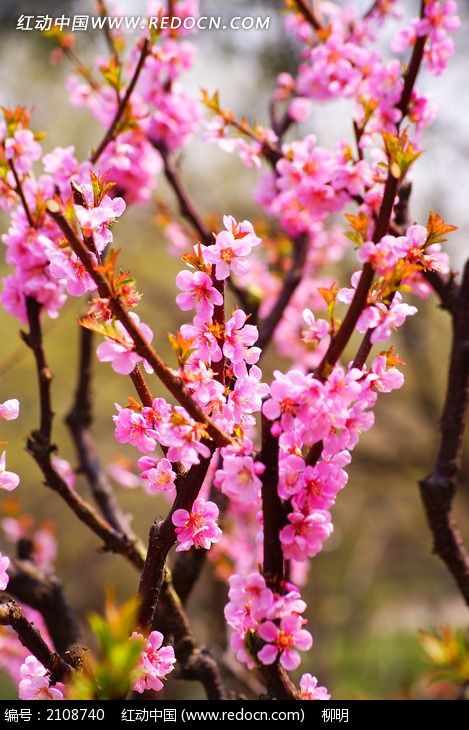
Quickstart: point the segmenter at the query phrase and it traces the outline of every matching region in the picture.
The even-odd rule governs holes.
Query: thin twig
[[[259,346],[263,352],[271,340],[277,326],[281,320],[287,306],[300,283],[303,275],[308,249],[309,239],[307,234],[301,234],[293,240],[294,252],[291,266],[285,277],[279,294],[272,308],[269,313],[259,326],[259,336],[256,346]]]
[[[298,10],[312,27],[316,31],[320,31],[322,28],[313,10],[309,4],[307,0],[294,0],[296,6]]]
[[[99,515],[76,491],[69,487],[53,466],[50,457],[56,447],[51,443],[52,413],[50,390],[52,377],[46,359],[42,341],[42,333],[40,319],[40,313],[41,305],[33,299],[27,297],[27,312],[29,327],[29,333],[23,333],[23,338],[32,351],[35,359],[40,393],[40,428],[32,432],[27,441],[27,448],[35,460],[42,472],[46,485],[61,496],[80,520],[102,539],[106,550],[122,554],[139,569],[143,566],[143,557],[139,546],[112,528],[110,524]]]
[[[147,38],[143,42],[139,58],[135,70],[124,95],[122,98],[109,127],[106,132],[102,140],[90,158],[91,163],[95,165],[108,145],[115,137],[118,126],[124,114],[140,75],[147,57],[150,51],[150,44]]]
[[[222,700],[227,699],[226,692],[223,686],[217,663],[208,650],[204,647],[199,647],[194,638],[190,625],[179,598],[170,581],[166,580],[163,586],[160,597],[161,607],[164,617],[165,630],[173,635],[175,654],[179,664],[178,678],[189,680],[196,680],[201,682],[204,687],[208,700]],[[153,624],[154,628],[158,628],[158,624]]]
[[[72,670],[71,666],[64,661],[60,655],[50,649],[42,637],[33,624],[28,621],[20,605],[11,600],[0,605],[0,625],[9,625],[15,632],[22,645],[26,647],[50,673],[52,682],[55,683],[62,680],[69,676]]]
[[[136,537],[130,527],[128,520],[119,505],[111,485],[101,467],[90,429],[92,418],[91,380],[92,375],[93,343],[93,332],[84,328],[80,328],[80,346],[78,378],[73,405],[66,418],[66,422],[71,432],[79,458],[80,470],[86,477],[93,496],[102,514],[112,528],[126,536],[129,542],[136,542]]]
[[[29,224],[31,228],[35,228],[35,223],[30,209],[27,202],[23,189],[22,184],[12,160],[9,160],[8,162],[14,178],[16,186],[16,191],[19,196]]]
[[[258,460],[266,467],[261,477],[262,487],[263,537],[263,573],[270,585],[278,590],[284,578],[284,559],[279,534],[285,522],[282,502],[278,494],[278,466],[279,448],[278,439],[271,432],[272,424],[266,417],[262,415],[262,445]]]
[[[463,439],[469,403],[469,260],[466,265],[452,316],[453,334],[446,398],[441,423],[441,441],[434,469],[420,484],[421,495],[434,542],[434,551],[443,561],[456,582],[465,602],[469,607],[469,555],[452,514],[452,505],[455,494],[461,466]]]

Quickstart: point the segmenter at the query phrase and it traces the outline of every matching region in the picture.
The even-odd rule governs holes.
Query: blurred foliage
[[[143,638],[131,637],[136,624],[137,608],[138,603],[134,597],[119,607],[112,592],[108,592],[103,616],[93,612],[88,619],[98,648],[97,656],[88,650],[84,658],[83,670],[74,674],[71,684],[67,688],[67,697],[72,700],[117,699],[125,698],[133,682],[138,678],[139,672],[137,665],[144,643]]]
[[[469,687],[469,641],[467,632],[457,631],[448,626],[444,626],[433,633],[420,631],[420,643],[430,661],[437,669],[433,670],[431,674],[434,681],[444,679],[461,686],[465,696]]]

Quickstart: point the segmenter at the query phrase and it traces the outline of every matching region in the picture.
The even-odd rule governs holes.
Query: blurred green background
[[[409,320],[395,345],[405,362],[405,389],[379,399],[376,427],[362,438],[350,469],[350,481],[334,509],[335,532],[322,554],[313,561],[305,594],[315,644],[301,668],[316,674],[336,698],[418,696],[428,691],[427,680],[421,677],[425,661],[417,640],[417,631],[445,623],[463,627],[467,622],[466,610],[443,566],[431,554],[430,538],[419,500],[417,481],[431,469],[438,439],[438,421],[443,399],[450,334],[449,320],[433,301],[418,303],[419,315]],[[20,420],[3,426],[1,438],[8,439],[9,467],[21,474],[22,484],[18,493],[25,509],[39,518],[56,520],[60,551],[56,570],[65,583],[67,596],[84,621],[90,609],[102,610],[104,586],[115,585],[121,600],[135,593],[137,576],[120,557],[97,554],[98,541],[77,522],[55,495],[43,487],[38,470],[24,450],[26,435],[37,423],[37,396],[32,358],[20,342],[17,323],[0,311],[0,401],[18,396],[22,407]],[[1,10],[0,101],[7,106],[22,104],[34,107],[33,128],[46,131],[45,149],[75,144],[78,155],[85,157],[102,133],[85,111],[70,107],[63,82],[70,71],[68,64],[50,66],[50,46],[37,34],[14,31],[19,12],[39,13],[37,3],[3,1]],[[296,50],[281,28],[278,2],[237,3],[239,14],[271,13],[276,19],[270,32],[202,33],[194,39],[200,55],[186,83],[195,96],[200,86],[220,90],[222,102],[253,118],[267,121],[267,103],[279,70],[295,68]],[[460,113],[469,110],[468,85],[464,83],[464,64],[467,60],[467,32],[459,33],[459,55],[444,80],[431,80],[432,92],[443,113],[423,142],[428,154],[415,166],[412,217],[424,222],[429,208],[436,208],[460,229],[451,248],[456,269],[468,254],[467,158],[468,132]],[[115,242],[123,247],[122,262],[131,266],[143,296],[141,317],[153,327],[158,348],[170,360],[166,335],[184,321],[173,304],[179,262],[167,253],[164,239],[154,222],[154,207],[130,209],[114,230]],[[196,139],[180,160],[186,181],[201,212],[255,218],[260,216],[250,196],[257,174],[244,169],[239,161]],[[62,419],[70,404],[77,359],[79,301],[69,301],[59,319],[45,325],[48,359],[54,374],[53,394],[56,416],[53,434],[61,455],[74,462],[74,454]],[[123,452],[135,459],[135,452],[117,448],[111,422],[115,402],[124,403],[130,393],[128,380],[113,374],[108,365],[96,364],[95,434],[104,465]],[[220,586],[214,589],[209,566],[190,601],[189,610],[196,634],[202,641],[213,637],[213,603],[220,600]],[[304,132],[314,130],[322,144],[333,144],[339,135],[349,136],[346,105],[317,105]],[[118,490],[122,505],[135,516],[134,526],[144,538],[153,518],[165,512],[165,504],[138,491]],[[464,533],[469,513],[468,462],[466,457],[456,507]],[[88,1],[55,3],[43,1],[39,12],[88,12],[92,6]],[[201,697],[200,685],[168,681],[167,697]],[[78,45],[81,57],[92,58],[104,45],[97,35],[80,34]],[[262,364],[266,377],[280,362],[273,351]],[[0,698],[16,696],[7,680],[0,679]],[[162,178],[155,193],[174,202]],[[119,5],[135,15],[139,4],[127,1]],[[221,11],[218,3],[204,2],[206,13]],[[442,161],[451,166],[451,175],[440,174]],[[345,283],[350,260],[338,274]],[[161,392],[156,381],[151,384],[155,393]],[[7,224],[4,216],[0,222],[3,233]],[[1,262],[0,275],[8,270]]]

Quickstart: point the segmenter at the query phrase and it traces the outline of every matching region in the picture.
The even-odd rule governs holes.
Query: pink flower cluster
[[[158,631],[152,631],[147,638],[139,660],[138,668],[139,674],[132,687],[132,689],[140,694],[147,690],[160,691],[163,687],[163,681],[171,671],[173,671],[176,660],[174,653],[174,649],[170,646],[162,646],[164,639],[163,635]],[[140,634],[135,631],[131,637],[141,639],[145,638]]]
[[[33,656],[29,654],[26,658],[20,669],[19,696],[20,700],[64,700],[64,685],[59,682],[52,685],[50,678],[45,667]]]
[[[212,543],[216,543],[220,541],[222,537],[222,533],[216,521],[219,514],[219,510],[216,504],[199,497],[194,502],[190,510],[180,509],[175,510],[172,516],[172,522],[176,529],[175,530],[179,544],[175,552],[186,551],[193,547],[198,548],[209,549]]]
[[[334,153],[318,146],[315,135],[308,135],[304,139],[287,144],[282,147],[282,157],[277,163],[275,172],[264,176],[257,194],[259,200],[270,214],[279,219],[283,228],[293,236],[308,232],[312,238],[321,230],[321,223],[333,213],[339,212],[356,196],[364,197],[374,183],[373,167],[364,160],[355,161],[351,155],[349,149],[341,143]]]
[[[398,236],[386,235],[376,244],[367,240],[358,250],[358,258],[362,263],[370,262],[378,275],[385,276],[391,273],[400,261],[406,261],[412,264],[417,264],[423,271],[437,271],[443,273],[449,273],[448,255],[442,252],[440,243],[427,245],[428,233],[425,226],[413,225],[407,229],[405,236]],[[403,282],[408,284],[407,277],[403,277]]]
[[[118,320],[114,323],[108,321],[109,329],[109,335],[105,337],[104,342],[98,345],[96,352],[98,359],[102,362],[110,362],[112,368],[117,374],[128,375],[135,369],[136,365],[142,362],[146,371],[150,373],[153,371],[150,365],[139,355],[135,352],[133,341],[127,333],[123,325]],[[130,312],[129,316],[149,344],[153,339],[153,333],[149,326],[140,321],[139,316],[134,312]]]
[[[265,665],[273,664],[277,658],[285,669],[290,670],[297,668],[301,662],[298,650],[305,651],[311,648],[313,642],[311,634],[303,628],[307,621],[302,616],[307,605],[301,599],[298,590],[292,585],[287,585],[284,595],[277,595],[268,587],[263,576],[258,573],[253,573],[245,577],[234,575],[230,578],[229,602],[225,609],[226,620],[233,630],[231,638],[231,645],[238,659],[252,668],[253,664],[252,657],[246,651],[246,641],[250,632],[256,632],[265,644],[257,653],[257,658]]]
[[[460,20],[457,15],[457,3],[453,0],[430,0],[425,2],[423,18],[414,18],[410,24],[399,31],[395,38],[392,46],[394,51],[401,52],[414,45],[419,37],[428,36],[425,52],[428,70],[435,75],[440,75],[446,68],[449,59],[454,51],[454,43],[450,35],[460,28]]]
[[[186,143],[198,126],[200,115],[197,104],[184,89],[180,78],[192,67],[194,56],[194,47],[182,38],[185,32],[182,28],[182,32],[163,30],[158,42],[152,45],[132,96],[128,124],[124,125],[115,139],[111,140],[102,153],[99,163],[101,170],[107,170],[129,203],[145,203],[149,201],[157,178],[162,168],[159,146],[173,152]],[[78,72],[68,79],[68,93],[73,104],[86,107],[106,130],[115,114],[118,102],[114,88],[104,80],[91,82]],[[177,17],[183,18],[190,15],[198,16],[198,3],[194,0],[177,0],[172,11]],[[135,48],[125,57],[124,68],[129,80],[135,72],[141,48]],[[148,15],[155,17],[159,4],[152,0],[148,1]],[[103,69],[104,77],[108,59],[97,57],[93,66]],[[125,37],[121,36],[120,41],[125,46]]]

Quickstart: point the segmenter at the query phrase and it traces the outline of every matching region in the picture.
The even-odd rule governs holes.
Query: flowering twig
[[[441,441],[434,469],[420,484],[421,495],[434,542],[434,551],[443,561],[454,578],[467,605],[469,605],[469,555],[452,515],[452,503],[454,498],[461,464],[463,439],[469,400],[469,261],[465,267],[463,278],[457,295],[454,299],[454,309],[452,313],[453,335],[446,398],[441,423]]]
[[[126,90],[117,108],[114,116],[109,127],[106,132],[102,140],[90,158],[92,165],[96,164],[109,143],[115,138],[117,127],[122,117],[125,112],[131,96],[137,83],[147,57],[150,51],[150,44],[148,39],[144,39],[139,58],[132,77]]]
[[[112,528],[107,521],[100,517],[92,507],[74,490],[70,488],[56,470],[51,461],[51,454],[55,448],[51,442],[51,434],[53,414],[51,405],[50,388],[52,376],[47,364],[42,341],[42,333],[40,321],[40,305],[33,299],[27,298],[26,304],[30,333],[23,333],[23,338],[34,354],[38,379],[40,395],[40,428],[32,432],[28,439],[27,446],[29,451],[41,470],[47,486],[60,495],[80,520],[102,539],[107,550],[122,554],[137,567],[141,568],[143,564],[143,557],[137,545]]]
[[[108,282],[102,273],[96,269],[89,253],[84,244],[75,233],[64,216],[57,202],[51,199],[47,206],[48,212],[61,229],[74,252],[79,258],[97,285],[100,296],[108,300],[114,315],[122,324],[134,343],[136,352],[149,363],[165,386],[194,419],[206,426],[207,431],[217,446],[223,446],[228,444],[232,441],[227,435],[223,433],[203,411],[186,391],[180,379],[171,372],[144,337],[118,298],[114,297]]]
[[[64,679],[71,673],[72,669],[70,665],[65,662],[59,654],[51,650],[35,627],[27,619],[20,605],[15,602],[10,600],[0,605],[0,625],[9,625],[16,633],[20,641],[38,660],[50,673],[52,681],[56,682]]]
[[[109,50],[117,65],[121,64],[118,51],[109,25],[106,21],[104,24],[104,34],[107,45]],[[97,8],[100,16],[107,19],[109,15],[108,9],[104,0],[97,0]],[[117,90],[117,96],[119,93]]]
[[[187,474],[178,475],[175,482],[176,490],[176,497],[168,514],[164,520],[160,521],[156,520],[150,528],[147,556],[141,577],[139,591],[141,602],[138,617],[139,626],[145,631],[151,624],[163,582],[166,559],[169,551],[176,541],[175,527],[172,521],[172,516],[177,509],[190,509],[197,497],[207,472],[211,458],[201,459],[200,464],[194,465]]]
[[[70,429],[79,458],[80,469],[87,479],[94,498],[99,507],[102,514],[113,529],[125,535],[130,542],[135,542],[136,538],[130,526],[126,517],[120,508],[112,488],[101,467],[90,430],[92,419],[91,384],[91,378],[93,347],[93,332],[81,327],[80,334],[80,348],[78,378],[73,405],[66,418],[66,422]]]

